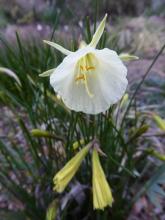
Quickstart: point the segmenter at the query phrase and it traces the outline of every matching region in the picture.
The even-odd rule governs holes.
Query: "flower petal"
[[[60,45],[50,41],[43,40],[43,42],[53,47],[58,50],[62,53],[66,55],[69,55],[71,52],[72,54],[72,52],[66,49]]]
[[[48,77],[49,76],[54,72],[55,68],[51,69],[50,69],[38,75],[41,77]]]
[[[99,25],[94,35],[93,36],[92,40],[89,45],[90,47],[94,47],[94,49],[97,45],[103,33],[105,26],[107,15],[106,13],[103,19]]]
[[[56,72],[55,70],[56,73],[51,75],[50,80],[50,82],[54,89],[61,97],[66,106],[73,110],[77,111],[77,112],[81,111],[85,113],[94,114],[96,114],[106,108],[108,108],[106,101],[99,92],[101,90],[99,87],[97,77],[92,78],[92,77],[88,79],[88,83],[91,90],[92,94],[96,94],[91,98],[90,98],[86,91],[85,85],[81,83],[77,84],[75,81],[75,75],[73,66],[65,63],[65,65],[57,67]]]
[[[89,84],[92,89],[92,93],[97,93],[93,98],[90,98],[86,91],[85,85],[81,83],[77,85],[76,80],[75,82],[76,75],[75,77],[76,71],[75,73],[76,64],[81,57],[86,55],[88,53],[96,51],[94,50],[96,49],[87,48],[86,46],[86,48],[79,50],[73,54],[70,55],[65,58],[62,63],[58,66],[54,72],[50,77],[50,82],[55,91],[62,97],[62,99],[66,106],[67,106],[71,109],[76,111],[80,111],[91,114],[95,114],[102,111],[102,106],[107,106],[106,100],[102,98],[101,93],[97,92],[101,90],[100,89],[97,81],[97,77],[91,77],[87,80]]]
[[[76,52],[67,56],[50,77],[50,82],[55,91],[60,95],[63,101],[67,107],[76,111],[81,111],[85,113],[92,114],[97,114],[101,112],[105,112],[109,107],[111,105],[117,102],[123,95],[126,89],[127,85],[127,78],[126,80],[127,69],[121,61],[118,56],[114,51],[108,49],[98,50],[86,47],[86,48],[79,50]],[[94,67],[94,70],[86,71],[85,75],[89,90],[93,97],[91,98],[84,83],[78,82],[80,83],[76,83],[76,74],[79,74],[79,71],[76,67],[77,64],[83,56],[89,56],[91,60],[90,61]]]
[[[102,50],[96,50],[96,54],[95,52],[97,58],[100,62],[100,66],[98,78],[99,84],[100,82],[101,91],[100,91],[105,99],[106,99],[108,104],[111,105],[115,103],[120,100],[122,96],[123,96],[127,86],[128,82],[126,77],[127,73],[127,69],[119,58],[119,57],[115,51],[106,48]]]

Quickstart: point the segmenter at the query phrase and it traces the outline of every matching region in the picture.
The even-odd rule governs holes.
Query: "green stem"
[[[119,162],[109,155],[109,156],[112,161],[113,162],[120,167],[126,172],[133,177],[135,177],[135,176],[131,171],[120,164]]]

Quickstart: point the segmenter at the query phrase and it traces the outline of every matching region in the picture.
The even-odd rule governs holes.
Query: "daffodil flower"
[[[64,191],[64,190],[73,177],[75,175],[81,164],[81,163],[87,154],[90,148],[91,144],[89,144],[85,147],[70,160],[55,176],[53,180],[54,182],[54,190],[60,193],[60,192]]]
[[[73,110],[79,112],[79,111],[90,114],[97,114],[101,112],[105,112],[110,106],[120,100],[125,92],[128,83],[126,77],[127,73],[127,69],[116,52],[107,48],[101,49],[102,50],[96,49],[96,47],[103,33],[105,27],[106,19],[107,15],[106,14],[93,36],[92,41],[88,45],[84,45],[80,47],[76,52],[72,52],[53,42],[43,41],[51,46],[52,46],[66,55],[62,63],[54,70],[50,76],[50,83],[54,89],[61,97],[66,106]]]
[[[97,150],[95,149],[93,149],[92,157],[93,171],[93,203],[94,209],[101,209],[103,210],[107,205],[112,206],[113,200],[113,199],[112,195],[111,190],[106,179],[104,172],[101,166]]]

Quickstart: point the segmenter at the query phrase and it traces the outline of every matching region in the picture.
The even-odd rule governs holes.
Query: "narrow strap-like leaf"
[[[17,73],[15,73],[11,70],[7,68],[1,67],[0,68],[0,72],[1,72],[15,79],[15,80],[21,87],[21,83],[17,75],[15,74]]]

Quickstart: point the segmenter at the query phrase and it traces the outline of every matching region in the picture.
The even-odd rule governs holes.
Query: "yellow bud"
[[[113,200],[112,194],[111,191],[110,186],[109,186],[107,181],[103,170],[101,166],[98,154],[98,152],[94,148],[92,155],[93,173],[93,203],[94,209],[101,209],[103,210],[107,205],[112,206]]]
[[[130,139],[132,140],[137,138],[142,135],[146,132],[148,131],[149,127],[149,125],[145,124],[140,127],[136,129],[135,130],[132,135]]]
[[[79,146],[84,144],[85,142],[85,140],[84,139],[80,139],[80,140],[73,143],[73,146],[72,146],[75,151]]]
[[[128,61],[137,60],[140,58],[138,57],[127,53],[123,53],[119,55],[120,59],[123,61]]]
[[[55,220],[57,215],[58,205],[58,200],[54,200],[49,206],[47,210],[46,216],[46,220]]]
[[[45,130],[37,129],[32,129],[31,132],[32,135],[37,138],[42,138],[40,137],[48,138],[52,138],[56,139],[64,141],[63,140],[63,138],[55,134],[53,134]]]
[[[157,125],[161,130],[165,131],[165,120],[163,119],[158,115],[154,114],[153,117],[153,118]]]
[[[52,134],[51,134],[47,131],[39,129],[33,129],[32,128],[31,133],[34,137],[52,137]]]
[[[129,97],[127,92],[123,97],[121,101],[120,107],[124,107],[128,101]]]
[[[91,143],[85,147],[70,160],[55,176],[53,180],[54,182],[54,190],[58,192],[62,192],[71,180],[79,168],[81,164],[81,163],[87,154],[90,148],[91,144]]]
[[[147,152],[154,157],[162,161],[165,161],[165,154],[162,154],[157,151],[153,150],[155,149],[149,148],[151,149],[147,149]]]

